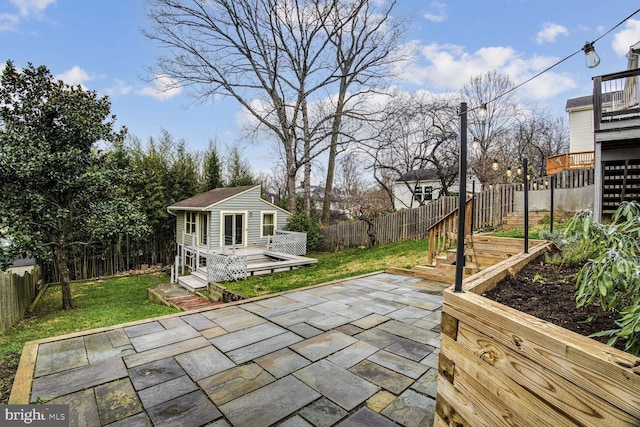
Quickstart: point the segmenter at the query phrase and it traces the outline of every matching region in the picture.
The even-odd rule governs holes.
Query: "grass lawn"
[[[394,243],[374,248],[356,249],[333,253],[309,254],[310,257],[317,258],[318,262],[310,267],[268,275],[254,276],[242,281],[223,283],[229,290],[246,297],[253,297],[327,282],[335,280],[383,270],[389,267],[411,268],[416,265],[422,265],[426,264],[428,245],[427,240],[419,240]]]
[[[169,282],[170,278],[162,273],[151,274],[110,279],[79,282],[71,284],[72,296],[75,309],[66,311],[60,310],[61,302],[61,290],[59,286],[49,288],[32,313],[10,331],[0,333],[0,404],[7,403],[8,397],[8,375],[17,365],[18,359],[25,342],[59,335],[175,313],[177,310],[170,307],[153,303],[147,300],[147,288],[160,284]]]

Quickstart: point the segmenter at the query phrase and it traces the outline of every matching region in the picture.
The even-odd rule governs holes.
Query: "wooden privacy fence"
[[[425,205],[412,209],[405,209],[371,220],[358,220],[350,222],[336,224],[322,229],[321,249],[327,251],[335,251],[350,248],[363,246],[367,247],[387,244],[392,242],[423,239],[427,237],[429,227],[457,207],[457,197],[447,196],[438,199]]]
[[[40,266],[36,265],[30,274],[28,271],[23,276],[8,272],[0,272],[0,331],[6,331],[18,323],[23,317],[29,305],[36,295],[36,288],[41,276],[41,270]]]
[[[361,246],[370,247],[400,241],[424,239],[428,237],[429,228],[457,209],[457,196],[445,196],[417,208],[400,210],[389,215],[371,220],[358,220],[333,225],[322,229],[321,251],[334,251]],[[511,183],[509,184],[499,184],[475,194],[471,216],[473,217],[472,225],[474,231],[493,229],[502,226],[504,215],[514,212],[517,193],[522,193],[524,188],[523,183]],[[554,175],[553,185],[555,189],[563,189],[578,188],[594,184],[594,169],[574,169],[560,171]],[[548,190],[552,182],[549,176],[531,179],[528,184],[529,191]]]

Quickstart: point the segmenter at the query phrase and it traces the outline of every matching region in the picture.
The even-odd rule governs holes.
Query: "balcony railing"
[[[562,170],[594,168],[595,151],[586,151],[584,152],[567,153],[547,158],[546,167],[546,175],[552,175]]]
[[[593,77],[594,87],[594,130],[597,132],[601,130],[616,129],[638,125],[632,122],[640,119],[640,69],[636,69],[599,76]]]

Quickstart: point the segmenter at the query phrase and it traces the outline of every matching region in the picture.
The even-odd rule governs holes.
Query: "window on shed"
[[[263,213],[262,220],[262,235],[265,236],[273,235],[275,230],[275,217],[274,213]]]
[[[432,200],[433,196],[432,197],[433,188],[432,186],[418,185],[417,185],[414,190],[414,199],[420,203],[424,203],[426,201]]]
[[[187,211],[186,213],[185,224],[185,232],[188,234],[195,234],[196,232],[196,213]]]

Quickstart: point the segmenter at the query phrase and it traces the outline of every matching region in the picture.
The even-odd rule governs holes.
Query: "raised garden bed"
[[[519,425],[540,426],[640,426],[640,359],[622,351],[486,298],[481,295],[491,289],[506,276],[515,274],[529,262],[551,248],[549,244],[542,244],[532,249],[529,254],[521,254],[508,259],[465,280],[463,293],[454,293],[450,288],[444,292],[438,390],[435,426],[459,425],[464,426],[486,425],[495,426]]]

